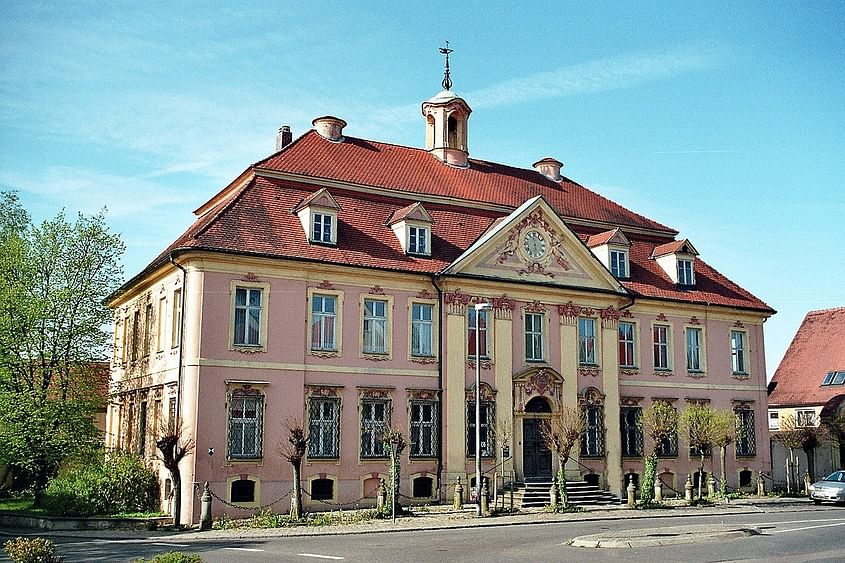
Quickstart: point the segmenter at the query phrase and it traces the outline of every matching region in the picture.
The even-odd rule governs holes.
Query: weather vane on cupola
[[[440,54],[445,55],[445,67],[444,78],[442,84],[444,90],[451,90],[452,85],[452,81],[450,75],[450,71],[449,54],[454,50],[449,48],[449,42],[448,40],[445,42],[446,46],[439,48]]]

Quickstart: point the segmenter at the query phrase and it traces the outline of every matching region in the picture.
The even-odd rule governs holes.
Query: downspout
[[[172,251],[169,256],[170,262],[177,268],[182,271],[182,288],[180,300],[180,304],[181,316],[179,330],[179,346],[177,371],[176,408],[175,412],[174,429],[178,431],[180,427],[183,362],[184,339],[185,313],[185,304],[187,289],[187,273],[184,267],[175,261]]]
[[[437,458],[438,492],[441,500],[443,500],[441,491],[445,492],[444,485],[441,478],[443,469],[443,438],[444,434],[443,429],[444,412],[443,405],[443,359],[442,355],[443,351],[444,315],[443,308],[443,294],[442,290],[437,283],[437,274],[432,274],[431,281],[438,294],[438,308],[440,316],[440,321],[438,324],[438,351],[437,358],[438,372],[439,406],[439,434]]]

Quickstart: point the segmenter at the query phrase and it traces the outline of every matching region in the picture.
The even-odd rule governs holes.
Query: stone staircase
[[[510,487],[513,487],[513,502],[515,508],[541,508],[550,504],[550,497],[549,490],[552,484],[551,479],[531,479],[521,483],[515,483],[507,485],[500,491],[499,495],[504,498],[504,506],[509,506],[510,500]],[[583,481],[567,481],[567,491],[570,503],[577,506],[617,505],[621,503],[620,499],[608,491],[600,490],[597,486],[589,484]],[[502,506],[502,498],[498,501]]]

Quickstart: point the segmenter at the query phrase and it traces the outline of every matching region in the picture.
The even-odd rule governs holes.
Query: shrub
[[[47,539],[38,537],[32,538],[19,537],[13,540],[9,540],[3,545],[10,559],[16,563],[59,563],[64,559],[54,555],[54,546],[53,542]]]
[[[155,555],[149,559],[140,558],[136,560],[136,563],[202,563],[201,557],[197,554],[188,554],[178,551],[171,551]]]
[[[113,452],[97,458],[90,458],[70,464],[49,485],[44,496],[43,505],[49,512],[60,515],[89,516],[99,514],[112,514],[138,512],[149,512],[158,510],[158,483],[156,475],[144,465],[142,460],[136,456],[122,452]]]

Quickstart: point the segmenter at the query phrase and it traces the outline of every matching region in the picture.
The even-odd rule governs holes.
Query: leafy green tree
[[[698,487],[698,499],[702,498],[702,489],[704,478],[705,457],[710,453],[714,444],[714,423],[715,411],[708,404],[690,403],[684,410],[680,417],[680,427],[688,438],[689,446],[697,451],[700,456]]]
[[[736,414],[730,410],[718,410],[713,413],[712,423],[713,427],[712,437],[713,439],[713,445],[719,448],[720,454],[720,492],[723,497],[727,495],[726,463],[727,447],[736,440],[737,432],[737,425]]]
[[[586,427],[585,413],[579,407],[567,407],[559,405],[557,410],[553,412],[550,418],[543,421],[540,427],[540,435],[548,448],[557,455],[558,467],[556,479],[560,498],[560,504],[563,509],[569,508],[568,495],[566,485],[565,465],[568,461],[574,446],[579,443]]]
[[[652,448],[651,453],[645,458],[645,469],[642,487],[640,493],[642,503],[647,505],[653,501],[657,467],[657,456],[663,443],[676,437],[679,417],[677,410],[668,402],[661,400],[656,400],[643,410],[638,422],[638,427],[651,438]]]
[[[62,213],[36,226],[13,192],[2,192],[0,196],[0,464],[10,465],[18,486],[28,487],[36,491],[36,503],[63,459],[100,441],[93,423],[93,414],[102,400],[93,379],[98,368],[94,362],[105,358],[110,338],[105,327],[110,326],[111,314],[102,301],[119,286],[122,276],[120,261],[124,246],[118,235],[109,232],[103,213],[88,217],[80,214],[74,222],[69,222]]]

